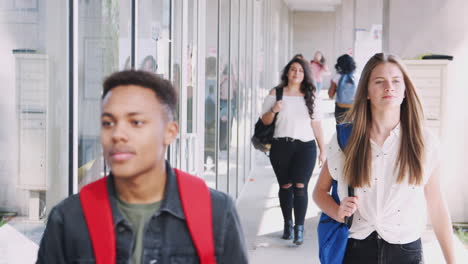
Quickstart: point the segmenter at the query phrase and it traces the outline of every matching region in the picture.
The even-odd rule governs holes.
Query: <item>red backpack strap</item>
[[[214,240],[212,220],[212,208],[210,192],[205,182],[201,179],[197,177],[176,169],[174,169],[177,175],[180,197],[186,220],[188,228],[198,254],[201,264],[216,264],[214,245]]]
[[[116,244],[113,219],[109,199],[107,187],[107,177],[88,184],[81,189],[79,197],[90,236],[96,261],[97,264],[116,264]]]

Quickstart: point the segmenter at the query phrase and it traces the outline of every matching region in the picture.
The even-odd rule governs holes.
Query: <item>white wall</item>
[[[343,54],[353,52],[354,42],[354,0],[346,0],[342,1],[342,5],[337,7],[336,12],[335,10],[336,16],[336,31],[335,46],[337,57]]]
[[[355,28],[354,57],[357,67],[356,76],[358,76],[367,62],[375,53],[382,52],[382,38],[383,8],[383,0],[355,0],[354,19]]]
[[[329,68],[331,72],[334,72],[334,66],[338,55],[335,44],[336,32],[335,28],[336,14],[335,12],[294,12],[293,18],[294,34],[293,54],[302,53],[307,61],[312,60],[316,51],[321,51],[326,59],[326,64]],[[324,77],[324,89],[327,89],[329,85],[329,81],[330,77]]]
[[[315,51],[321,50],[327,60],[326,63],[332,73],[335,73],[334,66],[338,57],[346,53],[353,53],[354,43],[354,0],[343,1],[342,5],[338,6],[335,11],[327,12],[311,12],[297,11],[293,13],[293,54],[302,53],[307,60],[312,60]],[[332,75],[324,78],[324,89],[328,89]]]
[[[369,30],[369,26],[373,24],[382,24],[383,8],[383,0],[355,0],[355,27],[358,28]]]
[[[446,1],[432,0],[415,0],[411,1],[399,0],[392,0],[386,3],[389,8],[385,11],[389,21],[388,30],[388,38],[386,46],[390,52],[399,55],[404,58],[411,58],[426,53],[433,53],[454,55],[454,59],[451,63],[449,86],[447,91],[443,91],[446,97],[446,102],[443,112],[443,124],[441,142],[441,154],[443,161],[443,167],[441,173],[441,180],[449,205],[453,221],[468,221],[468,215],[468,160],[466,153],[468,147],[468,139],[466,135],[468,128],[468,112],[465,107],[468,96],[468,74],[466,74],[468,67],[468,33],[467,29],[468,23],[468,2],[464,0],[450,0]]]

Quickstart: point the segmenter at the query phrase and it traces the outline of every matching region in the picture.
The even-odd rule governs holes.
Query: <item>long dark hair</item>
[[[309,114],[312,119],[313,117],[313,111],[315,103],[315,96],[316,88],[313,83],[309,66],[307,61],[297,58],[293,58],[284,68],[282,72],[281,79],[281,84],[278,86],[283,88],[288,85],[288,73],[290,68],[293,63],[299,63],[303,69],[304,74],[304,78],[301,84],[300,90],[304,95],[305,102],[308,109]]]

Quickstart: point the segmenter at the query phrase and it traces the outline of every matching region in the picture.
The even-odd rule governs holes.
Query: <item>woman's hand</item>
[[[342,200],[338,209],[338,217],[340,222],[344,223],[344,218],[353,215],[358,208],[358,198],[359,197],[356,196],[352,197],[347,197]]]
[[[283,107],[283,101],[281,100],[277,101],[276,101],[275,105],[271,108],[271,110],[273,113],[277,113],[281,111]]]
[[[440,166],[438,166],[433,172],[424,188],[425,196],[429,215],[433,229],[441,247],[446,263],[451,264],[456,262],[454,237],[452,227],[452,223],[448,207],[440,186],[439,177],[442,175]]]
[[[319,167],[322,167],[325,162],[326,158],[325,146],[324,141],[323,132],[321,124],[321,121],[311,121],[311,126],[313,130],[317,145],[318,145],[319,153],[318,161],[319,163]]]
[[[337,86],[335,82],[333,80],[332,82],[331,80],[329,89],[328,91],[329,99],[332,99],[333,101],[336,92]]]
[[[326,156],[324,151],[320,150],[319,157],[318,156],[319,167],[322,167],[326,159]]]

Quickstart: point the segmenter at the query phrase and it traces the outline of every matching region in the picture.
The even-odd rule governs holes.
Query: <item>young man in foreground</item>
[[[167,147],[174,141],[178,132],[178,126],[174,119],[177,102],[177,94],[169,81],[162,79],[151,73],[131,70],[115,73],[105,80],[102,100],[101,131],[101,141],[105,158],[111,169],[107,182],[108,197],[115,236],[116,263],[198,263],[199,257],[190,232],[187,226],[187,219],[180,196],[180,191],[175,171],[165,159]],[[82,192],[66,199],[52,209],[40,246],[37,263],[72,263],[85,261],[90,264],[96,262],[96,245],[91,242],[88,219],[83,212]],[[243,233],[234,204],[230,197],[218,191],[209,190],[212,206],[212,224],[215,258],[218,263],[248,263]]]

